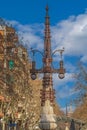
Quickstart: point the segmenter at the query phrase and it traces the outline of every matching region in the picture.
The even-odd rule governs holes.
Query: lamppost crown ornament
[[[43,78],[42,82],[43,88],[41,90],[41,101],[42,111],[41,116],[40,123],[39,127],[43,130],[55,130],[57,126],[56,122],[54,117],[55,117],[53,109],[53,105],[55,97],[54,94],[55,96],[55,90],[53,88],[52,74],[54,73],[58,73],[59,74],[59,78],[62,79],[64,78],[65,70],[63,66],[63,60],[60,61],[60,68],[56,69],[55,69],[52,67],[53,57],[52,57],[54,53],[58,52],[56,51],[60,52],[61,56],[61,60],[62,58],[62,54],[64,50],[65,49],[59,50],[55,50],[52,54],[51,47],[51,42],[50,29],[50,25],[48,11],[48,6],[46,6],[46,11],[45,24],[45,28],[44,45],[44,52],[43,54],[38,50],[31,49],[32,53],[33,51],[33,57],[36,51],[37,51],[41,53],[43,57],[42,60],[43,58],[42,63],[43,61],[43,67],[40,69],[36,69],[35,61],[33,59],[32,63],[32,67],[30,71],[31,75],[31,77],[34,81],[36,78],[36,74],[39,73],[43,73]]]

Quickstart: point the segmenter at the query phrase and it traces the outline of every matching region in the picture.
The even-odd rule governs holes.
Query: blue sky
[[[23,24],[25,24],[40,23],[44,21],[45,10],[44,9],[47,3],[48,3],[50,8],[51,24],[55,24],[59,21],[64,19],[68,19],[67,18],[72,15],[77,15],[83,13],[87,7],[86,8],[87,4],[87,1],[86,0],[82,1],[84,0],[14,0],[16,1],[8,0],[2,0],[4,1],[0,1],[0,11],[1,17],[3,17],[10,20],[15,20],[21,22]]]
[[[4,0],[0,1],[0,17],[1,17],[10,22],[16,29],[20,36],[21,37],[23,37],[22,45],[23,44],[29,48],[34,47],[32,48],[37,48],[41,50],[43,50],[44,37],[44,33],[45,9],[47,3],[49,5],[50,25],[51,25],[52,47],[53,50],[62,48],[63,47],[65,48],[64,57],[63,57],[65,65],[66,70],[66,74],[64,79],[63,80],[59,80],[56,75],[53,76],[54,82],[54,87],[56,90],[56,99],[62,109],[64,109],[67,102],[68,102],[75,97],[76,93],[77,92],[73,92],[74,84],[75,82],[72,75],[77,71],[77,62],[80,61],[85,64],[87,60],[87,0],[13,0],[15,1],[9,0]],[[60,58],[59,55],[56,55],[54,64],[56,67],[58,60],[59,62]]]

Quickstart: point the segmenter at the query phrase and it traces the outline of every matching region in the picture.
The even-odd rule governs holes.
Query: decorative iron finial
[[[46,10],[45,23],[45,34],[44,47],[45,57],[51,57],[51,42],[50,37],[51,39],[50,32],[50,23],[49,18],[50,18],[48,14],[48,9],[49,11],[48,5],[46,6]]]
[[[48,12],[49,8],[47,4],[46,9],[46,16],[48,16]]]
[[[46,11],[50,10],[49,9],[48,4],[46,7]]]

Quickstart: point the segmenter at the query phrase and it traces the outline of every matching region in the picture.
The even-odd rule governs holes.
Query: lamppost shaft
[[[46,10],[45,25],[45,29],[44,46],[43,63],[43,68],[39,69],[36,69],[35,65],[35,61],[32,62],[32,69],[30,70],[31,76],[31,77],[34,81],[36,78],[36,73],[43,73],[42,87],[41,94],[41,104],[42,108],[40,121],[40,125],[39,125],[41,129],[42,130],[55,130],[57,126],[56,119],[55,121],[55,116],[53,108],[53,106],[55,95],[54,97],[55,93],[55,89],[54,91],[53,86],[52,74],[55,73],[59,73],[59,76],[61,79],[64,78],[65,69],[63,67],[63,62],[61,59],[60,63],[60,67],[61,68],[57,69],[52,68],[52,59],[51,42],[50,29],[50,25],[48,11],[48,6],[46,6]],[[64,50],[60,50],[61,55],[62,53],[62,51]],[[32,50],[32,52],[35,52],[35,50]]]

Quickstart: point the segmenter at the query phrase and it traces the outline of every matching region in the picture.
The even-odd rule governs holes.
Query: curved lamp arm
[[[56,52],[60,52],[61,58],[62,56],[63,51],[64,53],[64,47],[63,49],[59,49],[54,51],[51,56],[53,56]]]
[[[35,52],[39,52],[42,56],[44,56],[43,52],[40,51],[36,49],[32,49],[31,47],[31,51],[34,55]]]

